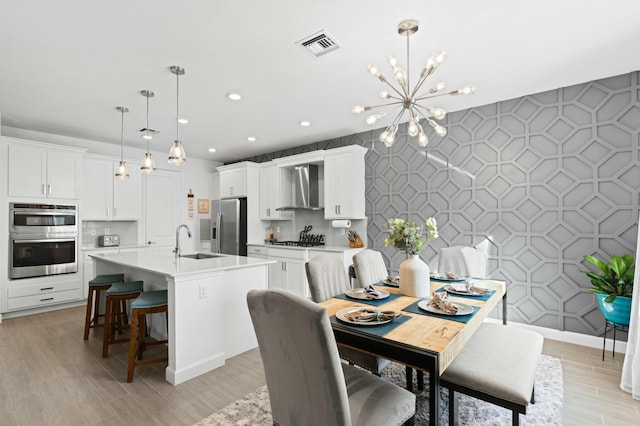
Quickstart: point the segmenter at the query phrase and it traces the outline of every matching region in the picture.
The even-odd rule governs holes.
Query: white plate
[[[395,282],[392,282],[386,279],[382,282],[386,285],[394,287],[399,287],[399,280]]]
[[[473,313],[473,307],[465,304],[459,303],[451,303],[459,309],[455,314],[448,313],[430,305],[429,306],[430,299],[423,299],[418,303],[418,307],[426,311],[433,313],[442,315],[459,316],[468,315]]]
[[[430,278],[434,280],[446,282],[460,282],[465,281],[469,279],[469,277],[466,277],[454,276],[454,278],[446,278],[445,276],[441,276],[440,277],[438,273],[432,273],[431,275],[430,273]]]
[[[357,307],[353,307],[345,308],[340,310],[335,314],[337,319],[351,325],[368,326],[374,326],[379,325],[386,324],[392,321],[391,319],[386,319],[381,321],[359,322],[348,319],[345,315],[355,311],[358,311],[364,309],[370,309],[372,308],[367,308],[361,306]],[[403,315],[401,312],[400,314],[397,318]]]
[[[449,285],[448,285],[443,288],[446,292],[458,295],[471,296],[483,296],[487,294],[489,293],[483,293],[475,292],[471,291],[471,292],[458,291],[454,289]]]
[[[347,290],[345,294],[351,298],[365,300],[377,300],[384,299],[389,297],[390,293],[384,290],[375,289],[378,293],[378,297],[370,297],[365,293],[364,288],[353,289]]]

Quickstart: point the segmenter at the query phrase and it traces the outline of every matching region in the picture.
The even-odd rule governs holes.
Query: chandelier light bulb
[[[351,112],[354,114],[358,114],[362,113],[365,109],[363,106],[357,105],[353,107],[352,108]]]
[[[428,145],[428,139],[425,133],[420,133],[418,137],[419,143],[420,146],[425,147]]]
[[[419,133],[418,125],[418,121],[414,115],[410,119],[408,128],[408,132],[409,136],[414,137],[418,135]]]
[[[369,72],[373,75],[377,77],[380,77],[381,74],[375,65],[369,65],[368,68]]]
[[[457,93],[466,95],[467,94],[471,94],[475,92],[475,86],[471,85],[468,85],[458,89]]]
[[[370,115],[366,117],[366,124],[371,125],[373,125],[377,123],[381,117],[385,115],[384,113],[380,113],[376,114]]]
[[[379,140],[384,143],[389,135],[389,133],[386,129],[385,131],[383,131],[379,137]]]
[[[443,51],[441,52],[435,56],[435,61],[439,64],[440,64],[445,60],[447,55],[446,51]]]
[[[397,61],[395,57],[394,57],[390,54],[388,57],[388,61],[391,66],[391,67],[395,68],[397,65]]]
[[[443,90],[446,88],[446,84],[443,82],[441,82],[429,89],[430,94],[431,93],[435,93]]]
[[[429,107],[427,109],[430,114],[435,118],[439,120],[441,120],[445,118],[446,114],[445,110],[441,108],[437,108]]]
[[[396,67],[394,70],[394,75],[396,79],[400,85],[404,85],[406,81],[406,74],[402,68]]]
[[[379,93],[379,97],[385,99],[387,99],[391,97],[391,94],[387,91],[382,91]]]

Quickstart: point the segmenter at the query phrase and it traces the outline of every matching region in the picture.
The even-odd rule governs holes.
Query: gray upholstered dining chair
[[[369,249],[365,249],[355,254],[352,258],[357,280],[362,287],[370,285],[376,284],[386,279],[388,275],[386,266],[383,258],[381,252]]]
[[[251,290],[246,297],[264,366],[274,425],[368,425],[389,425],[412,424],[415,411],[415,395],[402,388],[357,368],[340,362],[337,347],[327,313],[325,308],[296,294],[281,290]]]
[[[487,278],[487,266],[488,256],[487,252],[474,247],[462,246],[453,246],[440,249],[438,260],[438,272],[447,272],[459,275],[480,278]]]
[[[335,296],[344,293],[350,289],[350,283],[342,261],[335,257],[328,255],[319,255],[308,261],[305,265],[306,274],[312,300],[317,303],[322,302]],[[357,365],[370,371],[379,376],[381,371],[390,364],[389,360],[377,357],[355,349],[339,345],[338,348],[340,357],[346,360],[350,363]]]

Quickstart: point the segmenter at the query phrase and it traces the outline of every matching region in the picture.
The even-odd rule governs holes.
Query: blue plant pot
[[[605,302],[604,299],[609,295],[603,294],[596,294],[599,307],[603,315],[607,321],[620,325],[628,326],[630,322],[631,305],[632,299],[631,297],[627,297],[617,296],[615,300],[611,303]]]

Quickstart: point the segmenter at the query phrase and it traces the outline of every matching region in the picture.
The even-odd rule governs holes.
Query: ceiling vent
[[[324,30],[298,41],[297,44],[303,48],[309,53],[315,57],[319,57],[323,55],[336,50],[340,47],[331,36],[329,36]]]

